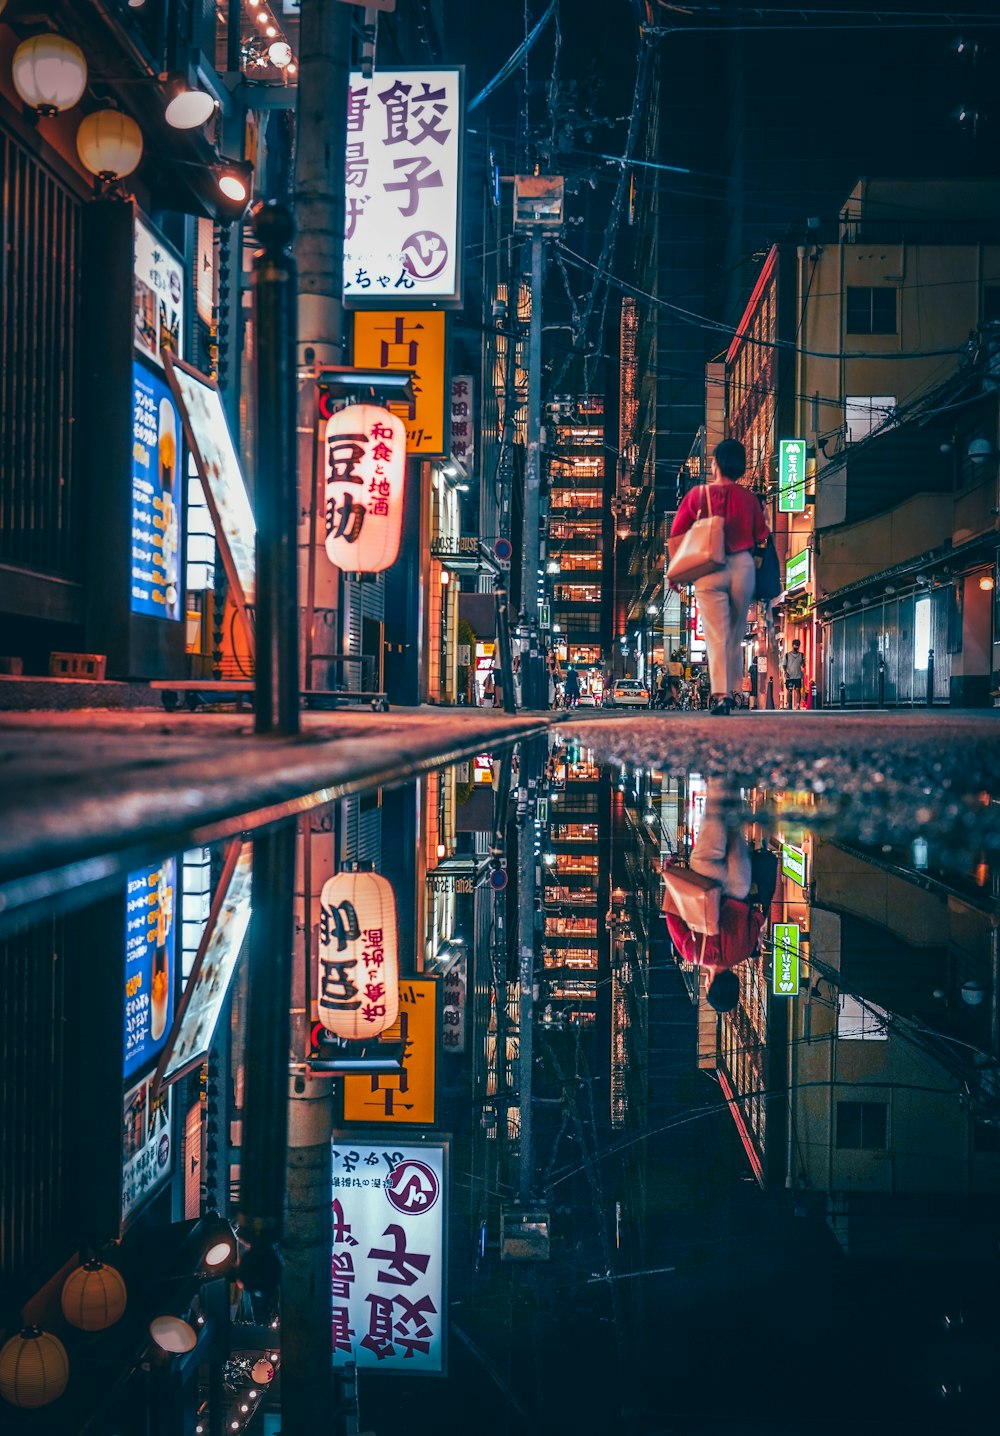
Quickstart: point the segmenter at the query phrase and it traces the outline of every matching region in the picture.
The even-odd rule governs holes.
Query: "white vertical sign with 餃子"
[[[456,305],[462,300],[461,238],[460,234],[464,71],[457,67],[377,70],[370,79],[355,71],[350,75],[345,174],[344,302],[349,306],[369,308],[380,304],[423,306],[430,300]]]
[[[332,1275],[334,1365],[405,1374],[447,1374],[447,1295],[448,1141],[443,1139],[405,1145],[386,1135],[372,1142],[352,1134],[334,1136],[332,1170],[333,1258]]]

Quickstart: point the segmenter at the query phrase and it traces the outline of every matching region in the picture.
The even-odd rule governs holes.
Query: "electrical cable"
[[[526,34],[525,39],[511,55],[494,78],[469,102],[466,113],[469,114],[488,98],[526,61],[531,49],[543,31],[549,19],[557,9],[558,0],[551,0],[548,8],[532,30]],[[527,3],[525,9],[527,13]]]

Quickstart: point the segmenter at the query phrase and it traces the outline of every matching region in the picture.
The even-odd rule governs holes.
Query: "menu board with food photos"
[[[176,944],[176,860],[170,857],[159,864],[129,872],[126,882],[126,925],[124,1039],[123,1075],[126,1079],[152,1062],[164,1047],[172,1019]]]
[[[175,1081],[207,1056],[236,968],[251,919],[252,877],[252,844],[235,841],[229,846],[212,907],[169,1040],[162,1052],[153,1087]]]
[[[135,219],[134,240],[134,345],[137,352],[155,364],[162,365],[164,351],[182,358],[183,346],[184,294],[184,272],[181,260],[154,230],[137,214]]]
[[[151,1077],[147,1077],[126,1091],[123,1102],[121,1227],[125,1227],[136,1210],[168,1180],[172,1167],[171,1089],[167,1089],[154,1096]]]
[[[131,612],[177,621],[181,616],[181,508],[184,477],[181,460],[181,425],[177,405],[162,377],[141,363],[133,361],[132,495],[131,530]]]
[[[165,371],[183,420],[184,432],[200,478],[232,596],[245,627],[248,644],[253,647],[252,613],[256,576],[256,522],[242,471],[217,385],[200,371],[167,355]]]

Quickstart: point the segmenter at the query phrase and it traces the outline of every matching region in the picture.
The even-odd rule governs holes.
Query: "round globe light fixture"
[[[112,181],[124,178],[133,173],[139,164],[143,153],[142,130],[132,118],[117,110],[107,109],[88,114],[81,123],[77,135],[77,149],[81,160],[87,170],[101,180]]]
[[[268,48],[268,57],[272,65],[279,69],[286,69],[292,62],[292,51],[290,45],[284,41],[276,40]]]
[[[75,106],[83,95],[87,80],[87,64],[82,51],[72,42],[57,34],[40,34],[25,40],[17,48],[12,59],[12,79],[16,92],[25,105],[44,117],[50,117]]]
[[[274,1368],[271,1362],[261,1357],[252,1368],[251,1374],[254,1381],[257,1385],[268,1385],[273,1379],[275,1372]]]

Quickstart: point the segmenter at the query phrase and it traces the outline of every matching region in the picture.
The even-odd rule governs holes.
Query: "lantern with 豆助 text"
[[[405,481],[406,431],[401,420],[384,408],[372,405],[353,405],[336,412],[327,422],[324,442],[325,450],[324,531],[326,552],[331,562],[342,570],[357,573],[377,573],[393,565],[399,553]]]
[[[322,888],[319,930],[317,985],[318,1018],[328,1031],[343,1039],[361,1041],[376,1037],[396,1021],[399,1009],[397,916],[394,892],[388,880],[370,871],[347,871],[330,878]]]

